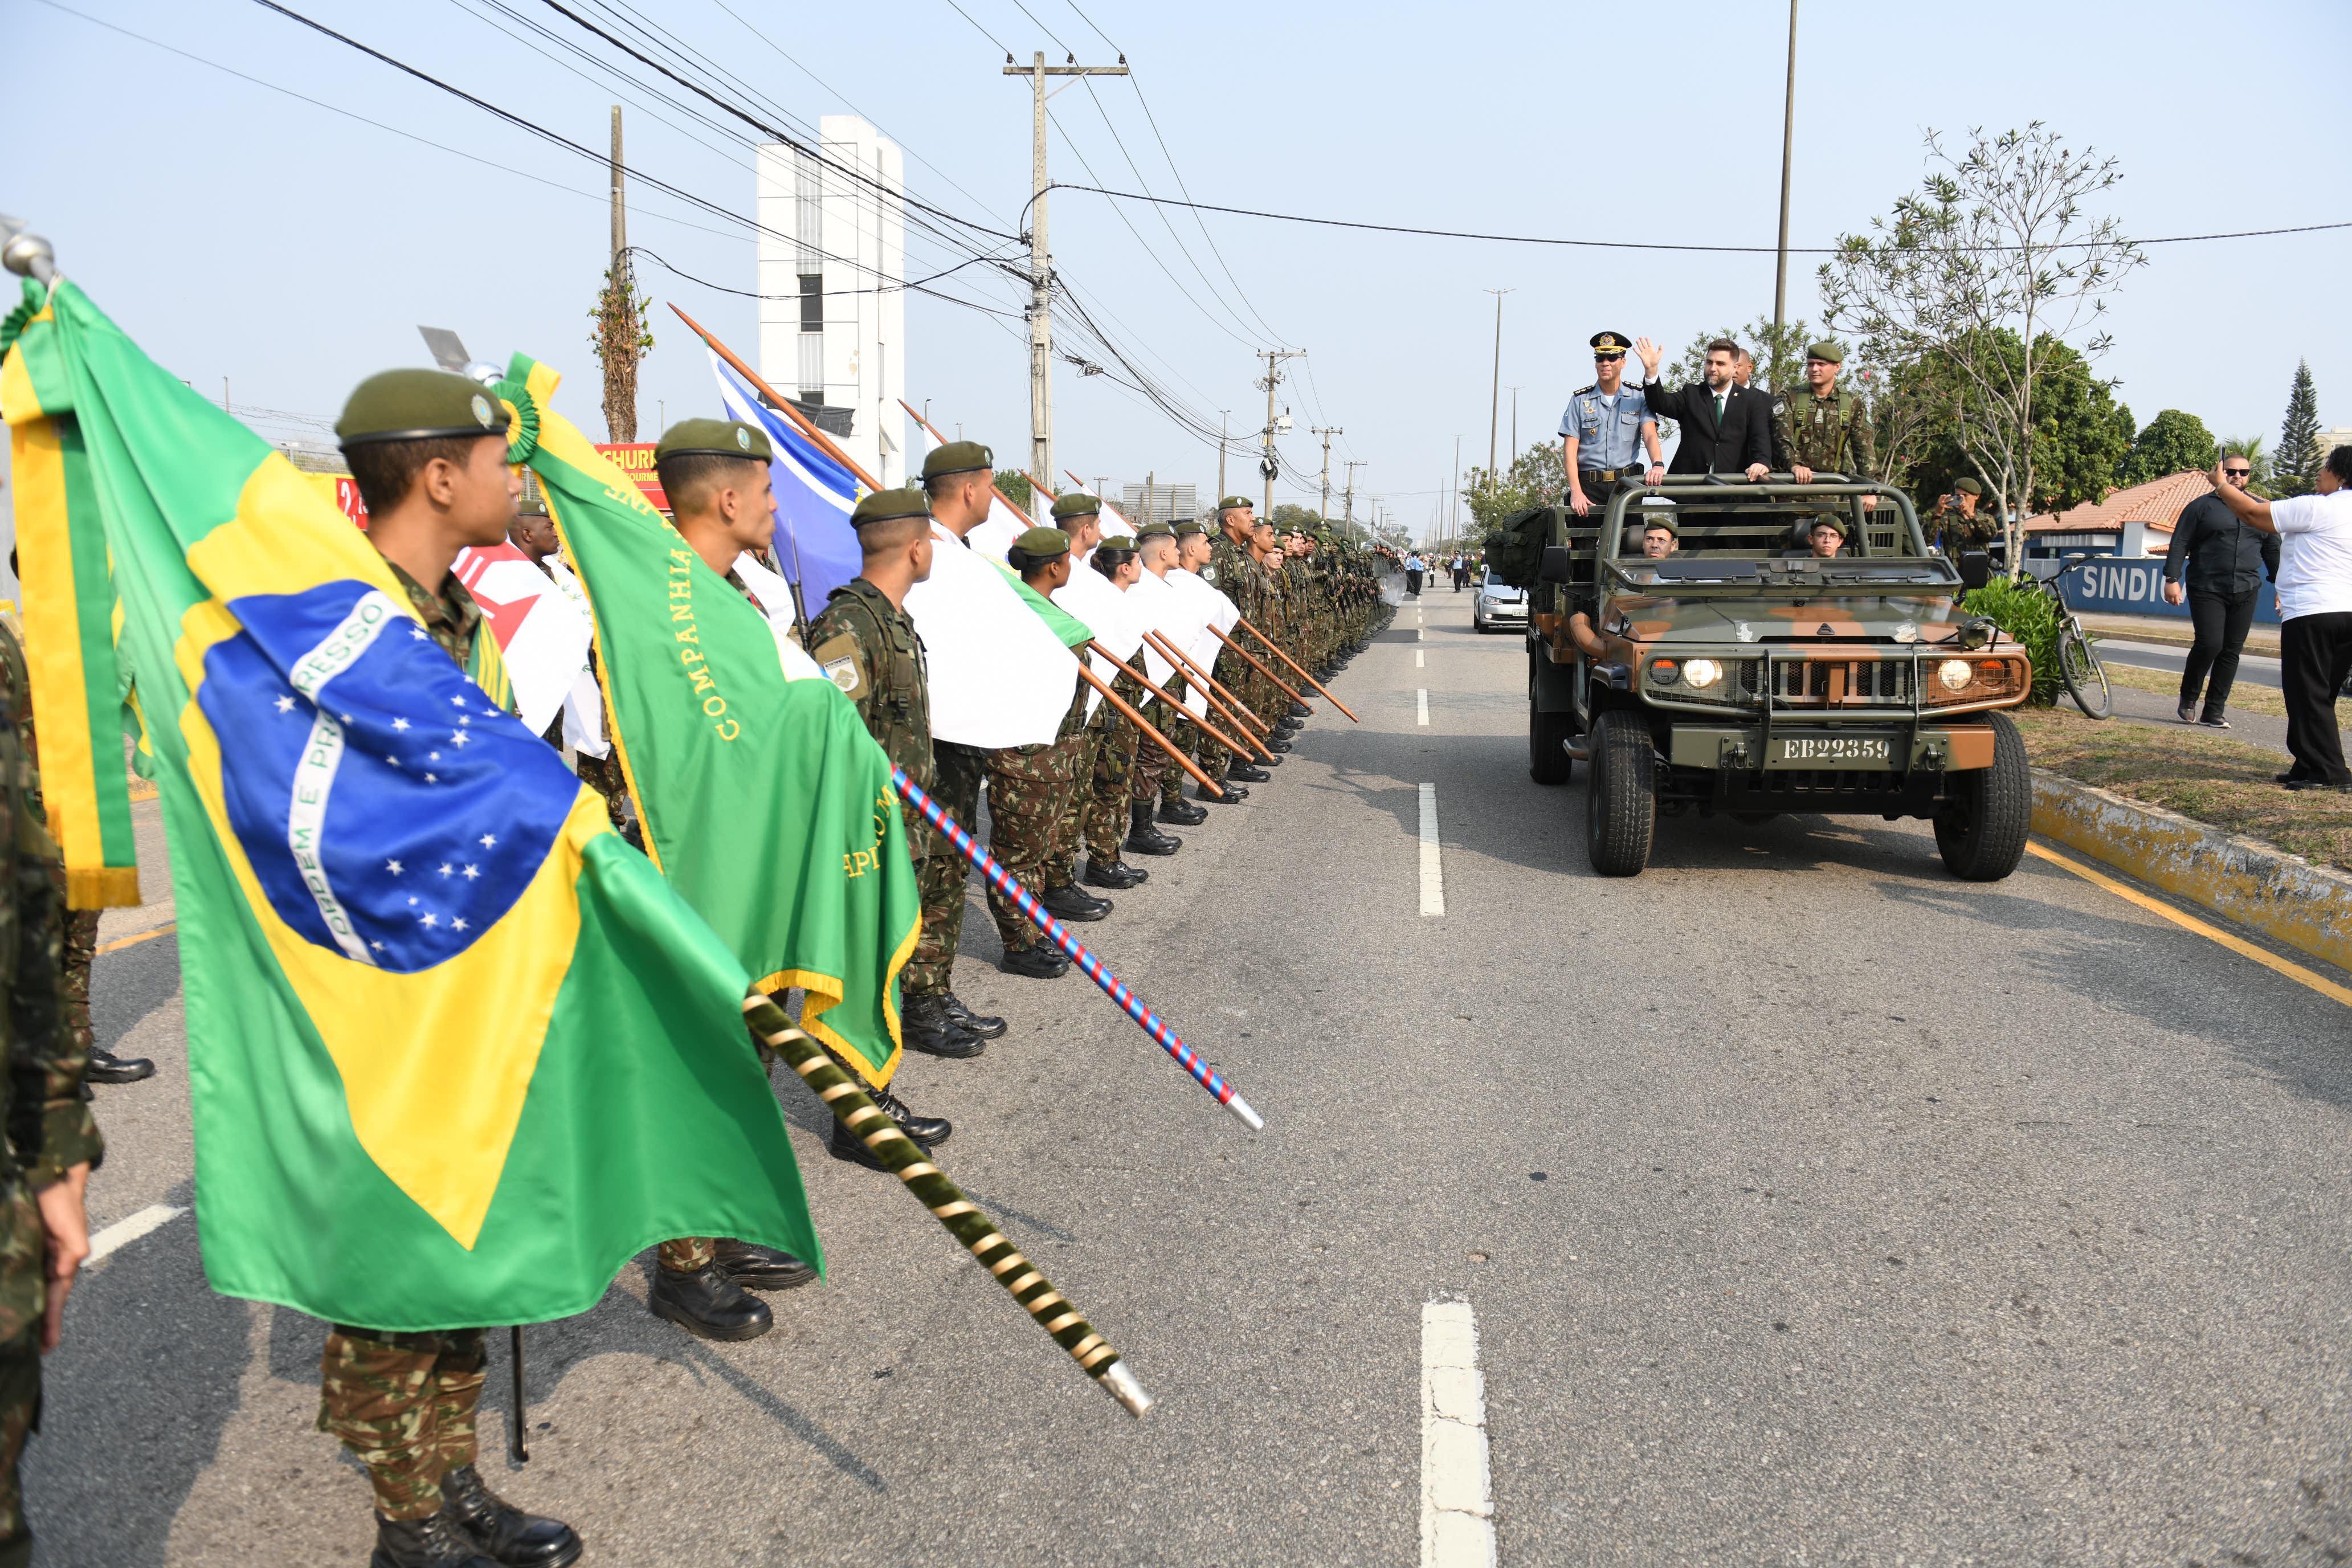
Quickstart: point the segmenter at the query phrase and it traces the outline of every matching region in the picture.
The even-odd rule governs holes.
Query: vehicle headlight
[[[1681,677],[1681,670],[1676,661],[1670,659],[1656,659],[1650,665],[1650,671],[1653,680],[1660,684],[1675,684]]]
[[[1948,659],[1940,662],[1937,668],[1937,679],[1948,691],[1958,692],[1965,689],[1974,678],[1975,668],[1969,660]]]
[[[1719,683],[1723,676],[1723,668],[1718,661],[1706,658],[1695,658],[1685,662],[1683,668],[1683,680],[1693,689],[1705,689]]]

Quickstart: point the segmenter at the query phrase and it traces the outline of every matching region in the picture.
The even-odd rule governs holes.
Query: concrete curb
[[[2037,768],[2033,770],[2032,831],[2197,905],[2340,967],[2352,969],[2352,877],[2255,841]]]

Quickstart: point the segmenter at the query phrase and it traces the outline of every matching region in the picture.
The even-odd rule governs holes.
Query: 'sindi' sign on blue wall
[[[2175,607],[2163,598],[2164,563],[2161,558],[2095,560],[2059,579],[2067,604],[2076,611],[2118,615],[2158,616],[2187,619],[2190,611],[2186,601]],[[2273,584],[2264,582],[2260,587],[2255,617],[2258,622],[2276,625],[2278,618]]]

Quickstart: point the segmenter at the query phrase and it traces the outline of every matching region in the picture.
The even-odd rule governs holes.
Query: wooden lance
[[[1145,636],[1163,657],[1198,683],[1206,697],[1255,737],[1270,735],[1272,727],[1244,705],[1236,695],[1218,682],[1162,634],[1156,631],[1146,631]]]
[[[1175,698],[1143,674],[1116,658],[1097,641],[1090,641],[1087,646],[1138,681],[1144,689],[1174,709],[1190,713],[1179,699]],[[1212,725],[1203,718],[1193,716],[1193,721],[1210,739],[1232,751],[1238,752],[1244,749],[1243,744]]]
[[[1080,676],[1124,717],[1136,725],[1140,732],[1157,743],[1203,788],[1223,798],[1225,791],[1136,710],[1117,695],[1112,689],[1090,669],[1081,658],[1078,665]]]
[[[1236,625],[1251,632],[1272,652],[1354,722],[1360,722],[1360,719],[1318,680],[1271,639],[1244,619],[1237,618]]]
[[[1303,707],[1307,706],[1300,693],[1282,679],[1246,649],[1212,624],[1209,628],[1226,647],[1230,648],[1285,693]]]

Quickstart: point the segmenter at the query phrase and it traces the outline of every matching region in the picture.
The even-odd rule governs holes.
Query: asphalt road
[[[1468,595],[1433,592],[1336,683],[1361,726],[1322,710],[1273,783],[1205,823],[1087,938],[1269,1118],[1255,1136],[1219,1110],[1076,973],[1045,984],[999,974],[984,914],[968,920],[958,991],[1014,1026],[975,1062],[910,1061],[903,1093],[959,1123],[940,1161],[1124,1354],[1160,1405],[1138,1423],[1104,1398],[895,1184],[825,1158],[819,1108],[794,1082],[779,1086],[830,1257],[825,1283],[776,1298],[777,1331],[742,1346],[706,1346],[646,1314],[643,1259],[590,1315],[531,1331],[530,1465],[507,1465],[504,1349],[494,1355],[482,1439],[492,1484],[580,1526],[594,1563],[1402,1564],[1422,1550],[1423,1307],[1462,1301],[1475,1314],[1501,1563],[2324,1563],[2352,1553],[2352,1017],[2343,1006],[2037,858],[1993,887],[1950,880],[1919,825],[1822,819],[1664,822],[1647,875],[1604,883],[1585,865],[1582,780],[1548,790],[1527,780],[1520,641],[1468,633]],[[318,1322],[209,1293],[185,1215],[115,1250],[77,1291],[27,1478],[43,1564],[362,1563],[371,1528],[363,1478],[315,1430]],[[175,943],[166,935],[100,957],[95,1006],[105,1039],[160,1059],[156,1081],[100,1093],[112,1154],[90,1189],[98,1225],[192,1201]],[[1440,915],[1424,915],[1422,802],[1433,795]]]

